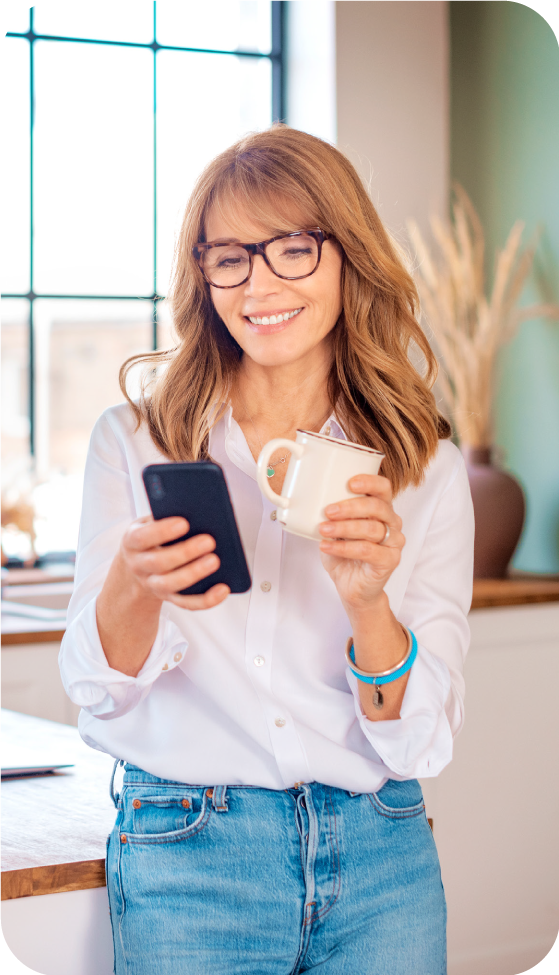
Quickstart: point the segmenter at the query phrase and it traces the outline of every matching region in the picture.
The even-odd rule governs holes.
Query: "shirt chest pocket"
[[[131,822],[131,832],[136,835],[162,834],[183,831],[196,824],[203,814],[205,801],[198,793],[181,793],[144,794],[131,797],[129,811]]]

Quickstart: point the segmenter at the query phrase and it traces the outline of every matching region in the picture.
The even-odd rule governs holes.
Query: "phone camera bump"
[[[153,499],[159,500],[165,496],[165,492],[161,478],[158,474],[151,474],[147,477],[150,495]]]

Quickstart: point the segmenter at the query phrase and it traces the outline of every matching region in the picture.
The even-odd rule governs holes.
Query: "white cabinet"
[[[448,905],[449,975],[516,975],[529,969],[542,959],[553,944],[559,928],[559,602],[524,606],[475,610],[470,615],[472,642],[466,665],[466,722],[456,741],[454,759],[437,779],[422,781],[428,814],[433,820]]]
[[[59,642],[4,645],[1,652],[2,674],[2,706],[7,709],[67,724],[76,725],[80,708],[71,702],[64,691],[58,665]]]
[[[33,630],[40,629],[46,631],[54,626],[61,633],[64,629],[64,619],[51,625],[48,621],[48,612],[66,610],[72,593],[73,583],[71,579],[33,584],[5,585],[2,589],[3,626],[1,660],[2,666],[2,706],[7,709],[67,724],[76,725],[80,708],[71,702],[64,691],[58,667],[59,638],[37,642],[38,633],[33,641]],[[43,608],[47,611],[46,622],[23,616],[11,615],[14,603]],[[29,643],[11,642],[15,639],[30,639]]]

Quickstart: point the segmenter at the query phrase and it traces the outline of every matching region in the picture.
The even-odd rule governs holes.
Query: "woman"
[[[60,659],[67,693],[82,706],[80,729],[85,742],[127,762],[116,823],[108,844],[107,876],[118,974],[208,973],[366,972],[372,975],[439,975],[446,970],[444,897],[436,852],[416,777],[437,775],[451,759],[453,737],[462,725],[462,663],[467,648],[474,522],[464,464],[430,390],[437,364],[416,319],[416,291],[351,164],[335,148],[307,134],[280,126],[242,140],[211,163],[193,191],[179,236],[171,301],[178,344],[174,351],[135,358],[167,367],[143,398],[106,411],[94,430],[87,467],[76,584]],[[263,444],[275,436],[294,438],[299,427],[372,446],[385,454],[381,474],[349,482],[358,497],[327,509],[321,543],[284,533],[255,482],[255,463]],[[213,537],[200,535],[167,547],[187,530],[183,518],[152,521],[140,474],[148,463],[212,457],[225,472],[253,579],[251,592],[233,596],[223,584],[195,597],[176,594],[216,570]],[[271,485],[280,492],[288,458],[273,455]],[[380,697],[361,676],[390,672]],[[407,358],[412,344],[425,360],[424,376]],[[344,653],[350,636],[354,646],[351,668]]]

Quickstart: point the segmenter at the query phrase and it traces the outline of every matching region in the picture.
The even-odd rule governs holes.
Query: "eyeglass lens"
[[[283,237],[266,245],[265,252],[273,271],[281,277],[292,278],[305,277],[312,273],[318,264],[319,248],[315,238],[307,234]],[[250,262],[249,255],[242,245],[232,243],[214,246],[203,254],[202,265],[208,280],[218,286],[234,286],[241,283],[248,277]]]

